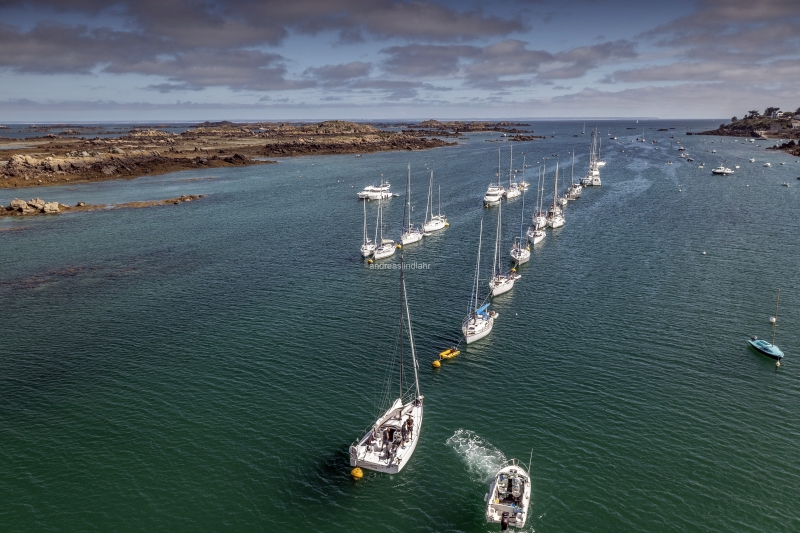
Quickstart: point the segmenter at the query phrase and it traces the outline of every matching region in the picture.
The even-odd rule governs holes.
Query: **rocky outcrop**
[[[103,209],[140,208],[163,205],[176,205],[202,198],[206,195],[183,195],[179,197],[162,200],[123,203],[110,206],[106,205],[88,205],[83,202],[79,202],[73,207],[68,206],[57,202],[46,202],[38,198],[27,201],[20,199],[14,199],[9,206],[4,209],[0,208],[0,216],[25,216],[43,214],[54,214],[69,211],[87,211]]]

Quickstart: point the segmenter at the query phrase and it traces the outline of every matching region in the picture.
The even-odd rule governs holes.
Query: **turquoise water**
[[[163,208],[90,212],[1,222],[0,243],[2,344],[0,348],[0,523],[3,531],[496,531],[483,522],[483,498],[492,470],[506,457],[527,460],[532,449],[533,513],[525,531],[797,531],[800,527],[800,386],[794,361],[800,345],[798,288],[800,163],[784,155],[730,140],[681,134],[715,124],[650,122],[645,136],[660,139],[657,145],[633,143],[643,124],[610,124],[621,144],[603,139],[603,184],[566,208],[567,225],[535,248],[513,291],[494,300],[500,315],[492,334],[434,372],[429,366],[436,353],[456,340],[468,303],[480,218],[485,218],[485,257],[491,249],[496,211],[481,208],[481,198],[496,169],[498,135],[474,134],[457,147],[415,152],[297,158],[257,167],[208,170],[68,187],[0,191],[3,205],[18,195],[66,202],[109,203],[206,193],[201,201]],[[430,263],[430,268],[406,272],[426,409],[421,441],[409,465],[396,477],[368,473],[359,483],[350,480],[347,447],[371,423],[399,313],[397,271],[370,270],[358,259],[363,213],[354,193],[385,174],[401,197],[390,200],[385,213],[389,235],[399,238],[406,164],[412,164],[414,218],[421,222],[430,168],[452,227],[404,250],[407,261]],[[576,178],[586,169],[589,136],[572,137],[583,123],[534,123],[537,133],[554,131],[556,137],[513,145],[531,164],[556,154],[569,177],[570,149],[576,148]],[[787,355],[781,368],[746,347],[749,334],[769,338],[776,289],[782,289],[777,343]],[[504,205],[504,254],[518,231],[520,200]],[[742,166],[729,178],[711,176],[710,169],[722,162]],[[679,138],[696,162],[684,162],[669,145]],[[676,125],[675,139],[652,128]],[[367,205],[371,232],[377,205]]]

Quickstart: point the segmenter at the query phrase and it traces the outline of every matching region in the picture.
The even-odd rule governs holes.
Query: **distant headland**
[[[785,151],[795,156],[800,156],[800,145],[798,141],[800,137],[800,107],[793,112],[783,112],[777,107],[769,107],[762,113],[756,110],[750,110],[741,119],[734,116],[728,124],[721,124],[717,129],[696,133],[694,135],[714,135],[744,137],[751,137],[767,139],[784,139],[788,141],[771,149],[777,149]]]
[[[429,120],[416,124],[378,125],[333,120],[317,123],[295,123],[263,122],[259,123],[205,122],[196,124],[179,133],[164,131],[168,127],[161,125],[133,128],[121,134],[105,130],[103,126],[57,125],[28,127],[21,131],[39,134],[22,138],[0,137],[0,188],[34,187],[129,178],[184,170],[275,163],[268,158],[334,154],[360,154],[382,151],[427,149],[457,144],[440,138],[461,136],[465,132],[486,131],[529,135],[512,137],[512,140],[532,140],[531,130],[516,129],[527,124],[504,122],[441,122]]]

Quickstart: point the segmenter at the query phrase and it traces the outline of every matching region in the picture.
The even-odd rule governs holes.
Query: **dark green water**
[[[181,173],[135,180],[37,190],[0,190],[3,205],[19,194],[74,204],[154,199],[183,194],[208,194],[202,201],[156,209],[83,213],[0,222],[0,241],[0,496],[0,531],[495,531],[483,522],[483,496],[490,471],[503,457],[532,458],[533,512],[526,531],[649,532],[799,531],[800,527],[800,386],[794,361],[800,348],[798,161],[753,145],[676,133],[696,162],[687,163],[670,150],[670,135],[648,130],[656,145],[629,142],[640,133],[617,124],[620,145],[603,138],[603,187],[588,190],[566,209],[567,225],[535,248],[514,290],[494,301],[500,316],[491,335],[434,372],[429,362],[456,337],[467,307],[480,218],[484,215],[489,252],[496,211],[481,209],[481,198],[496,166],[497,136],[475,135],[458,147],[422,152],[300,158],[266,166]],[[423,218],[428,169],[434,170],[451,228],[405,250],[406,260],[431,264],[406,274],[427,409],[421,440],[409,465],[397,476],[368,475],[356,484],[349,477],[347,447],[370,423],[397,323],[398,272],[368,270],[358,257],[363,213],[354,193],[383,173],[401,194],[408,162],[413,167],[415,219]],[[589,140],[578,123],[534,124],[537,133],[555,131],[555,138],[514,145],[515,154],[525,151],[531,164],[558,152],[563,175],[569,175],[569,150],[577,149],[576,177],[585,171]],[[781,368],[745,347],[748,335],[768,336],[777,288],[782,292],[777,343],[787,355]],[[506,254],[519,224],[520,200],[504,206]],[[392,199],[385,213],[390,235],[399,237],[403,197]],[[712,177],[709,170],[722,161],[742,166],[730,178]],[[367,205],[372,232],[376,204]]]

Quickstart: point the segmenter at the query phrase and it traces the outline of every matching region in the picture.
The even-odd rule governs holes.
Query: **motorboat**
[[[488,523],[500,524],[502,532],[510,527],[523,528],[529,515],[532,483],[528,472],[517,461],[512,459],[501,468],[494,477],[489,486],[489,491],[484,498],[487,504],[485,518]]]
[[[361,191],[357,193],[358,199],[374,200],[391,198],[392,194],[390,191],[390,185],[388,181],[381,181],[380,185],[371,185],[367,186]]]
[[[712,174],[719,175],[723,175],[727,176],[728,175],[735,174],[733,170],[722,165],[721,165],[711,170]]]

